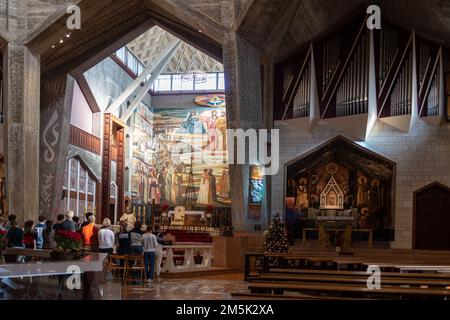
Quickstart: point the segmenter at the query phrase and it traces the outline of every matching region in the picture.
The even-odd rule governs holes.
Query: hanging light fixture
[[[182,81],[188,82],[192,82],[196,84],[201,84],[206,82],[208,77],[206,73],[200,70],[193,70],[185,72],[184,72],[181,76]]]

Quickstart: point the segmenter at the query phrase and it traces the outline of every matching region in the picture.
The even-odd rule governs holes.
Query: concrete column
[[[4,50],[3,64],[4,68],[5,92],[4,100],[6,109],[5,138],[5,159],[7,167],[7,182],[9,214],[15,214],[20,224],[29,219],[37,220],[39,212],[39,174],[38,170],[39,158],[39,127],[40,111],[39,107],[40,93],[40,57],[21,44],[9,43]]]
[[[236,33],[232,33],[225,36],[224,47],[224,62],[226,82],[227,110],[228,129],[259,129],[264,128],[261,89],[260,53],[255,47]],[[232,220],[235,232],[250,232],[255,231],[255,225],[259,225],[263,231],[267,224],[267,198],[266,196],[261,207],[261,218],[257,220],[252,219],[248,219],[249,205],[249,164],[243,164],[230,165],[231,200]]]
[[[40,151],[39,174],[40,174],[39,207],[40,213],[50,219],[55,220],[56,216],[61,213],[65,167],[67,160],[68,148],[70,132],[70,122],[74,85],[75,79],[66,73],[56,70],[42,75],[42,84],[41,88],[42,92],[41,107]]]

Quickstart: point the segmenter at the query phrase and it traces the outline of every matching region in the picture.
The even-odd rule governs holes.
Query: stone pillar
[[[228,129],[257,129],[264,128],[261,89],[261,79],[260,56],[259,50],[236,33],[230,33],[225,37],[224,46],[224,64],[226,81],[227,113]],[[248,220],[249,202],[249,163],[230,165],[231,200],[232,220],[234,231],[239,232],[248,232],[255,231],[254,225],[260,225],[263,231],[267,223],[267,198],[266,196],[261,207],[261,218],[258,220]]]
[[[4,99],[6,111],[5,135],[5,160],[7,168],[7,189],[9,213],[17,216],[19,224],[31,219],[36,221],[39,213],[39,174],[38,170],[39,158],[39,124],[40,114],[39,110],[40,90],[40,57],[22,44],[9,43],[5,48],[3,64],[5,87],[5,94]]]
[[[41,89],[42,93],[41,106],[40,155],[39,172],[40,176],[39,205],[40,214],[44,215],[49,219],[55,220],[57,215],[61,213],[65,167],[67,159],[68,148],[70,132],[70,122],[74,83],[74,78],[64,72],[54,71],[42,75],[42,82]]]

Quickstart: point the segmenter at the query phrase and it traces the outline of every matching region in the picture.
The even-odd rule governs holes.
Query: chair
[[[108,271],[111,272],[112,276],[113,276],[113,280],[119,280],[122,282],[124,282],[126,278],[127,262],[127,256],[125,255],[109,255],[109,260]]]
[[[171,222],[171,226],[184,226],[185,222],[185,207],[179,206],[175,208],[173,219]]]
[[[144,280],[146,276],[145,271],[144,260],[143,255],[127,255],[126,258],[125,280],[125,284],[132,281],[138,281],[138,280],[142,283]],[[137,278],[133,277],[133,273],[139,273],[139,278]]]

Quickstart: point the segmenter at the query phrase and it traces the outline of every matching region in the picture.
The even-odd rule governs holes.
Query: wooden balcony
[[[70,126],[70,144],[74,145],[78,147],[96,154],[101,156],[101,140],[97,137],[74,126]]]

